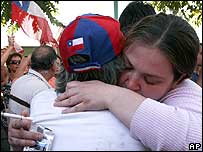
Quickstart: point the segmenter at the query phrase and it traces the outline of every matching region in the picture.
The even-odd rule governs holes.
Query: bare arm
[[[77,112],[91,110],[97,110],[108,109],[129,128],[133,137],[140,140],[144,145],[152,150],[188,150],[188,145],[194,141],[201,144],[201,125],[202,127],[201,118],[201,102],[199,102],[200,96],[194,96],[195,99],[191,98],[193,91],[191,94],[186,93],[183,91],[177,92],[169,97],[167,103],[172,105],[167,105],[167,104],[158,102],[155,100],[145,98],[136,93],[126,89],[111,85],[106,84],[99,81],[75,82],[77,81],[68,83],[65,93],[64,93],[56,99],[55,106],[71,106],[64,110],[63,113]],[[189,88],[189,90],[195,90],[190,88]],[[176,97],[174,100],[174,96]]]
[[[1,57],[1,65],[4,65],[6,63],[6,59],[7,60],[10,53],[13,49],[13,46],[9,46]]]
[[[27,57],[23,57],[23,59],[22,59],[19,67],[15,73],[13,81],[14,81],[23,75],[24,75],[24,73],[27,69],[30,63],[31,55],[31,54]]]
[[[1,57],[1,65],[4,65],[10,53],[13,49],[14,45],[14,40],[15,42],[14,37],[15,36],[11,36],[9,37],[8,38],[9,46]]]

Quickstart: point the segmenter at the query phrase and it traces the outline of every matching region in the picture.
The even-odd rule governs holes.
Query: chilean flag
[[[71,51],[73,51],[80,50],[84,48],[84,44],[83,39],[81,36],[80,38],[72,39],[74,40],[69,40],[67,43],[67,45]]]
[[[33,1],[12,1],[12,21],[16,21],[18,24],[26,34],[30,37],[34,39],[39,40],[41,45],[48,43],[54,44],[58,46],[57,42],[53,37],[51,30],[41,8]]]

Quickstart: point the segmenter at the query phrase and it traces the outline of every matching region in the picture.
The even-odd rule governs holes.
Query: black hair
[[[48,70],[53,66],[54,62],[57,58],[57,55],[55,51],[52,47],[48,46],[42,46],[35,48],[32,54],[31,59],[31,68],[35,70]]]
[[[7,67],[8,67],[8,71],[11,72],[10,67],[9,69],[8,65],[10,65],[10,62],[12,58],[17,56],[21,58],[19,59],[22,59],[22,55],[19,53],[15,52],[11,54],[10,54],[7,59],[6,63]]]
[[[141,1],[134,1],[130,3],[126,6],[126,7],[121,14],[119,18],[120,26],[121,30],[124,34],[129,30],[132,25],[136,23],[143,18],[149,15],[153,15],[157,13],[155,12],[154,8],[149,4],[146,4]]]

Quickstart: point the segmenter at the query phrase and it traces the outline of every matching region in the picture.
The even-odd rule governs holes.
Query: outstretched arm
[[[4,65],[9,55],[13,49],[15,40],[13,39],[16,37],[12,36],[9,36],[11,37],[8,37],[9,46],[8,47],[5,51],[3,55],[1,57],[1,65]]]
[[[30,63],[31,55],[30,53],[28,57],[23,57],[22,59],[19,67],[16,71],[14,75],[13,82],[20,77],[24,75],[25,71],[27,71]]]

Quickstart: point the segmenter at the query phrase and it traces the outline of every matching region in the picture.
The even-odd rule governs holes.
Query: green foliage
[[[54,13],[55,15],[58,11],[58,8],[57,10],[56,6],[58,3],[58,1],[35,1],[47,16],[50,20],[50,21],[53,25],[60,26],[64,26],[63,24],[54,17]],[[9,30],[11,30],[11,26],[15,32],[19,27],[18,28],[17,24],[13,25],[11,23],[11,14],[12,10],[11,5],[12,1],[1,1],[1,26],[5,26],[9,24],[8,29]]]
[[[164,12],[169,11],[176,15],[181,16],[184,18],[189,22],[193,23],[198,26],[201,25],[202,21],[202,1],[145,1],[145,2],[149,3],[159,11],[160,11]],[[35,1],[40,7],[43,11],[48,17],[53,25],[59,26],[63,26],[63,24],[54,17],[58,11],[57,7],[56,7],[59,2],[60,1]],[[6,26],[10,21],[10,27],[11,25],[11,1],[1,1],[1,26]],[[15,24],[15,30],[19,29],[18,28],[17,24],[16,26]]]
[[[188,22],[193,23],[197,26],[200,26],[202,23],[202,1],[151,1],[151,5],[159,11],[165,12],[169,11],[174,14],[180,16],[181,16],[187,20]]]

